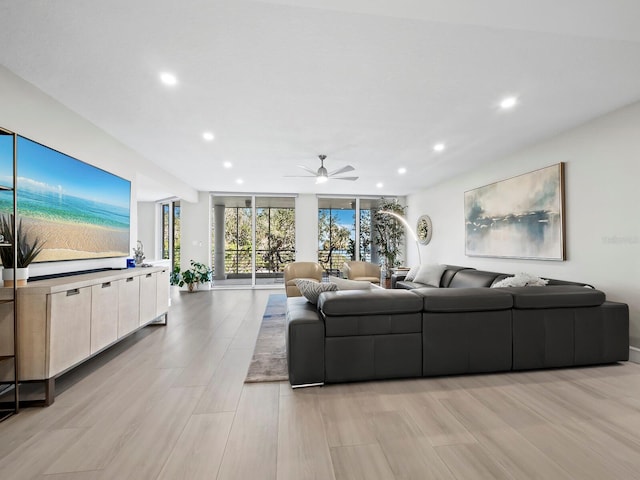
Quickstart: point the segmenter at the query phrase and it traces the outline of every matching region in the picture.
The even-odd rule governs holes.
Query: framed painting
[[[560,163],[465,192],[464,196],[465,228],[465,253],[469,256],[495,257],[561,261],[565,259],[564,171],[564,164]]]

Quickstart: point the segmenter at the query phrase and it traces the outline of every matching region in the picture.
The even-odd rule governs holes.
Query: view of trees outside
[[[372,209],[364,209],[360,208],[360,220],[359,243],[359,250],[360,260],[371,262],[372,258]]]
[[[355,259],[355,209],[336,209],[331,208],[320,208],[318,215],[318,260],[324,269],[331,274],[337,274],[342,268],[345,261]]]
[[[295,260],[295,208],[282,208],[268,207],[256,209],[256,274],[263,275],[268,275],[281,273],[285,264]],[[252,255],[252,209],[241,207],[225,207],[225,272],[229,275],[251,275],[252,269],[251,261]]]
[[[264,272],[273,273],[279,273],[283,271],[284,265],[295,260],[295,208],[257,208],[256,213],[256,273]]]
[[[225,210],[225,271],[228,273],[251,273],[252,208],[228,207]]]
[[[180,218],[181,207],[180,206],[180,202],[173,202],[173,250],[172,263],[173,269],[176,266],[180,266],[180,227],[181,223]]]
[[[180,202],[176,202],[161,204],[162,242],[162,259],[171,259],[172,269],[180,265]]]
[[[380,249],[376,239],[380,237],[377,224],[378,218],[376,214],[382,204],[386,204],[384,199],[361,197],[357,202],[355,198],[338,198],[319,198],[318,223],[319,236],[318,253],[319,262],[325,270],[336,275],[342,268],[345,261],[356,259],[356,217],[359,221],[357,245],[359,260],[377,263],[381,260],[379,253]]]
[[[170,208],[169,204],[162,204],[162,259],[170,259]]]

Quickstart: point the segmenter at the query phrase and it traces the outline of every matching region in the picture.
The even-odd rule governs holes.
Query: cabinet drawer
[[[156,318],[157,292],[157,277],[155,273],[149,273],[144,275],[140,276],[140,325],[143,325],[155,319]]]
[[[90,345],[91,341],[90,334],[91,328],[90,324],[91,306],[91,287],[85,287],[48,295],[48,300],[50,312],[50,343],[49,376],[53,376],[86,358],[90,355]]]
[[[91,315],[91,355],[117,340],[118,322],[118,287],[117,282],[108,282],[92,286]]]
[[[168,311],[169,299],[169,270],[163,270],[156,274],[157,278],[156,313],[156,317],[163,315]]]
[[[140,289],[140,282],[138,276],[133,276],[118,281],[119,297],[118,320],[118,338],[122,337],[139,327]]]

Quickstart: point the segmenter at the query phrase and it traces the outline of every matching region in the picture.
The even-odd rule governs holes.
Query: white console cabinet
[[[120,270],[112,270],[36,281],[18,289],[18,323],[19,329],[18,350],[20,354],[19,381],[44,381],[46,388],[46,404],[52,403],[54,395],[54,378],[117,342],[132,332],[163,317],[166,325],[169,299],[169,267],[151,267]]]

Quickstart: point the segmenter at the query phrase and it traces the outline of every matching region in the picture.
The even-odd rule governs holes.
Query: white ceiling
[[[636,0],[270,0],[111,0],[91,3],[85,0],[0,0],[0,63],[153,162],[198,190],[362,194],[409,194],[640,99],[640,3]],[[284,178],[303,173],[295,164],[317,169],[321,152],[328,155],[326,166],[331,171],[348,163],[356,168],[357,182],[334,181],[317,186],[312,178]],[[140,176],[139,199],[152,200],[171,195],[171,188]],[[518,95],[521,104],[511,112],[498,111],[497,103],[507,94]],[[157,80],[160,71],[175,72],[180,84],[169,89]],[[200,135],[207,129],[215,133],[215,142],[206,143]],[[441,155],[431,150],[438,140],[449,146]],[[221,166],[226,159],[234,163],[229,171]],[[407,169],[405,176],[396,173],[400,165]]]

